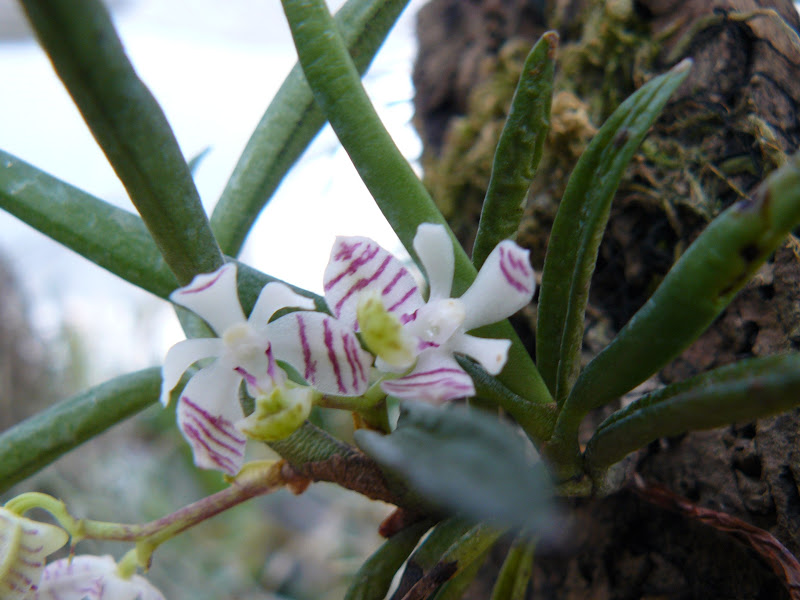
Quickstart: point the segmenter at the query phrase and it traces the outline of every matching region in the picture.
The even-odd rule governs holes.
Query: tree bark
[[[615,197],[593,280],[584,341],[584,357],[588,362],[641,307],[679,255],[717,213],[749,192],[800,145],[800,40],[800,20],[790,0],[482,0],[432,0],[420,13],[418,27],[420,50],[414,74],[416,122],[424,143],[423,165],[428,186],[465,247],[471,248],[491,166],[492,156],[525,55],[536,38],[547,29],[557,29],[561,37],[551,131],[516,239],[531,251],[533,265],[540,271],[552,221],[571,169],[598,127],[617,105],[643,83],[688,56],[695,65],[634,158]],[[602,500],[579,504],[570,514],[579,525],[558,544],[538,554],[533,598],[788,598],[759,553],[685,515],[672,514],[625,490]],[[689,434],[651,444],[631,459],[632,470],[706,508],[722,511],[773,533],[792,553],[800,553],[800,415],[796,412],[753,423]],[[660,386],[745,357],[800,348],[800,244],[792,236],[705,334],[649,383]],[[524,340],[535,339],[535,301],[514,322]]]

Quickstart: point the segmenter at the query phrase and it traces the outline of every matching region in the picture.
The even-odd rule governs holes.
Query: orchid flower
[[[138,575],[133,575],[127,578],[119,574],[117,564],[111,556],[102,556],[81,555],[53,562],[44,569],[38,591],[32,599],[39,600],[164,600],[164,596],[144,578]]]
[[[296,368],[313,387],[323,393],[356,396],[366,391],[372,358],[360,345],[352,331],[332,317],[319,312],[297,311],[269,321],[278,310],[288,307],[314,309],[313,301],[294,292],[283,283],[271,282],[262,289],[249,318],[245,318],[236,291],[236,264],[226,264],[215,272],[196,276],[189,286],[177,289],[170,297],[173,302],[191,310],[206,321],[219,337],[190,339],[178,343],[169,350],[163,366],[162,404],[168,404],[170,393],[186,370],[200,359],[216,358],[211,364],[203,367],[189,380],[180,397],[177,423],[193,450],[195,462],[200,467],[220,470],[234,476],[243,465],[246,433],[265,439],[275,439],[275,424],[267,418],[281,413],[294,427],[277,428],[287,435],[303,422],[310,411],[312,390],[298,391],[275,361],[282,360]],[[250,420],[244,420],[239,401],[239,390],[242,380],[256,401],[256,411]]]
[[[534,274],[528,259],[528,252],[509,240],[502,241],[487,258],[471,287],[458,299],[450,297],[454,268],[454,254],[451,238],[442,225],[421,224],[412,243],[429,281],[429,299],[425,301],[415,279],[402,263],[372,240],[364,237],[339,237],[335,242],[324,277],[325,298],[333,314],[362,334],[366,344],[378,357],[375,367],[385,372],[409,373],[381,382],[382,391],[403,399],[420,399],[436,402],[475,395],[475,389],[471,378],[455,360],[454,354],[462,354],[474,359],[491,375],[499,374],[506,362],[510,341],[475,337],[465,332],[505,319],[530,302],[535,288]]]
[[[69,536],[63,529],[53,525],[38,522],[22,517],[6,508],[0,508],[0,597],[4,600],[15,600],[27,598],[29,593],[36,590],[43,571],[46,556],[56,551],[67,543]]]

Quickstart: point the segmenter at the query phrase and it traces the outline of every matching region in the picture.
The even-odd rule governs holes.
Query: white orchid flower
[[[21,600],[37,589],[44,567],[46,557],[66,544],[69,538],[68,534],[60,527],[27,519],[5,508],[0,508],[0,598],[7,600]]]
[[[138,575],[133,575],[127,579],[118,573],[116,561],[110,556],[79,555],[69,559],[63,559],[53,562],[45,568],[34,600],[164,600],[164,596],[144,578]]]
[[[236,264],[226,264],[215,272],[196,276],[189,285],[174,291],[170,300],[191,310],[206,321],[219,337],[190,339],[178,343],[169,350],[163,366],[162,403],[167,405],[171,391],[188,368],[201,359],[216,358],[214,362],[195,373],[182,392],[178,408],[178,425],[193,450],[195,462],[199,467],[219,470],[235,476],[244,461],[245,439],[244,431],[253,432],[253,420],[245,421],[239,401],[239,388],[243,380],[253,398],[271,398],[267,404],[274,403],[277,389],[282,403],[279,409],[284,410],[287,402],[296,397],[305,414],[300,420],[295,410],[284,413],[298,426],[312,407],[307,394],[282,393],[288,384],[286,374],[275,362],[281,359],[296,368],[313,387],[323,393],[358,396],[367,389],[372,356],[362,349],[352,331],[332,317],[319,312],[297,311],[269,321],[278,310],[289,307],[314,309],[313,301],[294,292],[286,284],[271,282],[263,288],[249,317],[245,318],[236,291]]]
[[[419,226],[413,244],[429,282],[429,297],[426,303],[414,278],[401,262],[368,237],[339,237],[335,242],[324,278],[325,298],[332,312],[340,319],[362,333],[367,344],[378,356],[375,367],[386,372],[404,372],[413,366],[410,372],[398,378],[385,381],[381,384],[383,391],[403,399],[420,399],[436,402],[475,395],[473,381],[454,359],[454,354],[462,354],[474,359],[490,374],[498,374],[506,363],[510,341],[475,337],[465,333],[478,327],[503,320],[530,302],[535,289],[534,274],[528,259],[528,252],[509,240],[501,242],[487,258],[471,287],[459,298],[450,298],[454,269],[454,256],[451,238],[442,225],[424,224]]]

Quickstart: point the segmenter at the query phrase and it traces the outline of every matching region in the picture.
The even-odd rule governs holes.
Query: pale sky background
[[[297,58],[279,0],[119,0],[114,3],[114,20],[132,63],[163,108],[188,159],[211,147],[195,176],[206,209],[210,213],[253,129]],[[182,336],[168,304],[132,286],[51,241],[0,210],[0,252],[10,258],[29,300],[34,323],[45,337],[55,335],[63,322],[81,334],[93,361],[90,382],[97,383],[113,375],[159,363],[168,347]],[[400,247],[329,127],[325,128],[280,188],[250,236],[241,257],[255,268],[317,292],[335,235],[369,235],[393,251]],[[27,35],[7,35],[0,43],[0,148],[109,202],[133,211],[130,201],[35,40]],[[388,129],[405,155],[414,160],[422,149],[411,125],[413,88],[409,77],[416,48],[413,37],[414,15],[423,0],[412,0],[366,76],[365,84]],[[12,0],[0,0],[0,29],[15,29]],[[328,2],[334,11],[343,0]]]

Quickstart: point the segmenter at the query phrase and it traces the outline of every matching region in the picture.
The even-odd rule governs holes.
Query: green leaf
[[[430,527],[430,522],[424,521],[410,526],[393,535],[371,556],[365,561],[356,574],[343,600],[383,600],[388,592],[394,576],[415,548],[420,538]]]
[[[388,473],[401,479],[412,489],[434,504],[452,512],[462,513],[472,518],[491,521],[505,525],[519,525],[542,526],[548,515],[550,485],[542,463],[534,464],[523,436],[508,425],[482,412],[455,406],[437,408],[423,403],[405,402],[402,407],[397,429],[391,435],[382,435],[365,429],[355,432],[356,443]]]
[[[156,402],[160,396],[161,368],[151,368],[122,376],[65,400],[6,430],[0,436],[0,492],[4,491],[115,424],[133,415]]]
[[[138,210],[170,267],[181,284],[189,283],[195,274],[210,272],[222,265],[223,258],[209,225],[189,170],[163,111],[133,69],[106,9],[99,0],[22,0],[22,4],[39,39],[54,67]]]
[[[412,257],[416,257],[412,242],[420,223],[429,223],[447,225],[422,183],[397,148],[383,125],[363,88],[360,78],[323,0],[282,0],[304,73],[317,101],[379,207]],[[510,339],[512,344],[507,365],[498,378],[512,391],[532,402],[548,403],[551,399],[537,370],[509,323],[504,322],[481,328],[479,335]],[[448,227],[454,248],[455,264],[453,294],[457,296],[464,292],[476,277],[476,270]]]
[[[539,298],[536,348],[537,364],[544,379],[559,405],[563,403],[579,371],[585,312],[591,276],[594,270],[599,246],[608,218],[611,202],[629,161],[672,93],[687,75],[692,62],[684,61],[665,74],[653,79],[623,102],[601,128],[579,160],[570,178],[553,225],[546,255]]]
[[[491,600],[524,600],[532,572],[532,566],[537,540],[524,532],[517,537],[509,551],[499,573],[493,589]]]
[[[795,154],[760,185],[749,198],[730,207],[712,221],[675,264],[652,296],[602,352],[593,359],[579,377],[559,416],[549,452],[555,464],[570,465],[563,475],[580,471],[577,438],[579,424],[588,411],[621,396],[645,380],[679,354],[708,327],[800,220],[800,155]]]
[[[789,354],[749,359],[711,371],[644,396],[625,408],[613,414],[600,425],[588,444],[585,455],[585,464],[590,471],[600,473],[635,450],[658,438],[677,435],[687,431],[708,429],[736,422],[747,422],[785,411],[800,405],[800,354]]]
[[[224,253],[233,256],[238,255],[247,235],[260,212],[269,201],[283,178],[325,123],[325,117],[317,105],[300,66],[296,65],[289,74],[253,133],[230,178],[212,214],[211,224]],[[350,0],[336,13],[335,22],[360,75],[366,71],[393,24],[407,4],[409,0]]]
[[[0,151],[0,207],[34,228],[109,271],[153,294],[165,298],[179,285],[176,278],[169,270],[151,235],[139,217],[94,197],[42,171],[7,153]]]
[[[435,600],[460,600],[475,579],[490,553],[501,532],[497,530],[493,530],[484,526],[479,526],[471,532],[465,543],[464,538],[442,558],[442,562],[457,562],[458,568],[455,573],[436,593]],[[466,547],[468,542],[470,547]],[[468,554],[464,551],[468,549]]]
[[[550,117],[556,49],[558,44],[558,33],[546,32],[530,52],[525,62],[495,154],[491,175],[483,205],[472,255],[473,264],[479,269],[496,245],[504,239],[515,237],[522,215],[527,193],[542,155],[543,147],[550,125]]]

